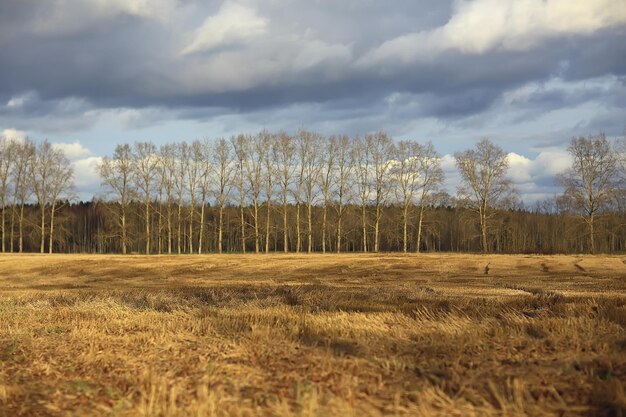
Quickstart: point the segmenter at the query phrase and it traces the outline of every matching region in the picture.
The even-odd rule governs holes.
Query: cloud
[[[66,35],[85,30],[99,21],[110,20],[120,16],[127,16],[165,21],[174,12],[176,5],[176,0],[49,0],[36,5],[30,5],[37,13],[31,13],[31,22],[26,28],[31,33],[42,36],[53,36]],[[27,4],[33,2],[26,0]]]
[[[204,22],[196,31],[193,41],[182,50],[182,54],[190,54],[204,51],[208,51],[221,46],[226,46],[245,41],[266,33],[268,24],[268,19],[258,15],[255,10],[247,6],[231,1],[226,1],[220,8],[217,14],[208,17]]]
[[[361,65],[367,66],[394,60],[409,62],[417,60],[431,61],[437,55],[450,50],[458,51],[465,54],[484,54],[489,51],[524,51],[536,46],[546,40],[560,36],[581,35],[589,35],[602,29],[626,24],[626,3],[622,1],[606,0],[478,0],[474,1],[458,0],[455,4],[453,15],[445,25],[430,30],[407,33],[385,42],[365,55],[360,61]]]
[[[0,134],[0,138],[7,141],[12,142],[20,142],[18,143],[24,142],[27,137],[26,133],[22,131],[15,129],[10,128],[8,129],[4,129]]]
[[[98,165],[102,162],[102,157],[98,156],[93,156],[85,158],[79,159],[72,162],[72,166],[74,170],[74,183],[77,188],[80,200],[87,201],[92,200],[92,197],[100,193],[100,184],[101,180],[98,173]]]
[[[91,154],[91,151],[83,146],[80,142],[76,141],[72,143],[53,143],[53,147],[61,151],[71,160],[75,160],[86,156]]]

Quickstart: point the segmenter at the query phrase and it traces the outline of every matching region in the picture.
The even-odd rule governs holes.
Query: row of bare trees
[[[97,204],[88,206],[99,214],[96,231],[86,216],[79,222],[68,203],[73,194],[71,165],[60,149],[46,141],[36,145],[29,141],[0,140],[0,202],[2,209],[2,251],[22,251],[24,236],[39,242],[39,251],[68,250],[68,240],[81,243],[79,251],[95,250],[90,235],[97,234],[99,250],[148,253],[263,252],[321,252],[401,250],[405,252],[440,249],[443,238],[437,232],[452,226],[437,224],[449,216],[440,209],[454,210],[465,240],[446,237],[452,251],[455,242],[478,240],[478,247],[456,244],[456,250],[500,251],[515,247],[544,252],[547,237],[538,231],[535,244],[516,236],[524,234],[506,228],[510,213],[526,213],[550,222],[563,221],[572,231],[577,227],[574,218],[581,217],[586,237],[561,250],[597,251],[597,235],[602,232],[602,249],[622,250],[624,207],[624,140],[613,145],[603,134],[572,139],[568,149],[572,157],[572,167],[558,178],[566,193],[542,204],[543,210],[522,210],[507,174],[509,157],[504,150],[485,138],[474,147],[454,155],[461,180],[455,198],[443,191],[444,176],[441,158],[431,142],[395,141],[382,132],[359,137],[337,136],[327,137],[304,130],[294,134],[262,132],[225,139],[170,143],[158,147],[149,141],[118,145],[112,155],[102,159],[98,167],[103,189]],[[606,240],[606,222],[597,225],[608,217],[618,226],[609,245]],[[55,231],[55,217],[62,211],[62,230]],[[75,236],[77,223],[83,224],[82,237]],[[544,227],[557,230],[559,224]],[[113,247],[102,242],[117,242]]]
[[[23,252],[25,228],[37,229],[39,237],[39,251],[44,254],[47,236],[48,238],[48,251],[52,254],[55,228],[55,215],[73,195],[73,170],[69,161],[61,149],[56,147],[46,140],[36,145],[28,140],[18,141],[1,138],[0,143],[0,196],[1,218],[0,222],[1,232],[1,251]],[[39,214],[37,222],[25,218],[25,206],[33,203],[37,205]]]
[[[248,241],[253,242],[254,252],[270,252],[271,217],[273,212],[280,212],[282,219],[282,251],[312,252],[314,248],[313,235],[314,226],[322,229],[321,252],[328,251],[328,238],[332,234],[336,239],[335,251],[341,251],[342,222],[347,205],[359,203],[364,251],[379,251],[380,222],[385,205],[399,203],[403,206],[404,250],[408,248],[407,226],[416,206],[419,212],[419,229],[422,225],[426,208],[434,203],[443,181],[440,158],[431,143],[423,145],[412,141],[393,142],[387,134],[379,133],[353,139],[343,136],[327,138],[304,130],[293,136],[282,133],[274,134],[264,131],[254,135],[239,135],[228,140],[224,139],[165,144],[158,148],[150,142],[118,145],[112,156],[103,159],[98,169],[108,198],[114,200],[122,253],[128,252],[128,208],[133,202],[141,200],[145,206],[143,214],[145,253],[153,251],[151,226],[154,209],[158,211],[156,230],[166,229],[166,240],[157,242],[156,249],[159,253],[203,252],[206,207],[213,206],[218,211],[217,232],[217,252],[223,252],[224,207],[235,204],[238,208],[240,220],[240,250],[245,253]],[[335,211],[338,222],[334,231],[328,228],[328,210]],[[313,210],[320,205],[323,211],[321,224],[314,224]],[[290,242],[289,231],[292,221],[296,229],[294,239]],[[184,223],[188,227],[186,246],[181,228]],[[292,204],[295,208],[294,218],[289,217]],[[370,228],[373,232],[372,242],[367,241]]]

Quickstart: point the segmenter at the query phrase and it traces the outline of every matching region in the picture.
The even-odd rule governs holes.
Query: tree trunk
[[[54,225],[54,221],[56,208],[56,204],[54,203],[53,202],[51,209],[50,225],[49,246],[49,254],[53,254],[53,241]]]
[[[284,197],[283,202],[283,226],[284,234],[283,238],[284,248],[284,253],[288,253],[288,231],[287,227],[288,227],[287,221],[288,217],[287,212],[287,202],[286,197]]]
[[[182,250],[181,245],[182,244],[181,237],[181,233],[182,213],[182,205],[180,201],[179,200],[178,206],[178,210],[177,239],[177,246],[178,254],[180,255]]]
[[[298,201],[296,205],[296,253],[300,253],[301,243],[301,236],[300,217],[300,211],[301,205],[299,201]]]
[[[265,253],[268,254],[269,252],[270,232],[270,205],[269,198],[267,203],[266,218],[266,228],[265,239],[266,237],[265,246]]]
[[[323,208],[322,230],[322,253],[325,254],[326,252],[326,238],[327,218],[327,204],[325,200]]]
[[[124,206],[122,209],[121,219],[122,233],[122,254],[127,254],[127,237],[126,216],[126,212]]]
[[[417,243],[416,252],[419,253],[421,249],[422,225],[423,227],[424,206],[423,204],[420,204],[420,209],[418,222]]]
[[[25,204],[23,200],[21,202],[20,212],[19,225],[19,253],[23,253],[23,230],[24,212],[24,208]]]
[[[308,243],[307,252],[311,254],[313,249],[312,244],[312,204],[310,200],[308,203]]]
[[[341,244],[342,224],[342,207],[340,203],[337,230],[337,245],[336,252],[339,253],[341,252]]]
[[[590,253],[593,254],[595,253],[595,240],[594,219],[594,214],[589,215],[589,223],[588,221],[589,227],[590,247]]]
[[[146,254],[150,254],[150,211],[149,213],[150,206],[149,193],[147,192],[146,191],[145,212],[146,222],[145,226],[146,240],[146,245],[145,252]]]
[[[190,208],[190,213],[189,234],[188,240],[189,250],[189,254],[192,254],[194,250],[193,247],[193,223],[195,211],[195,200],[192,196]]]
[[[1,252],[4,253],[6,249],[5,244],[6,227],[5,220],[5,205],[4,198],[2,202],[1,201],[2,206],[1,223],[2,228],[2,232],[1,241],[2,239],[1,248]]]
[[[380,211],[381,211],[380,206],[377,206],[376,209],[375,231],[374,242],[374,252],[377,253],[379,252],[379,227],[381,214]]]
[[[218,241],[218,253],[222,255],[223,247],[223,208],[222,204],[220,204],[219,211],[219,220]]]
[[[205,207],[205,203],[203,198],[200,216],[200,227],[198,241],[198,254],[202,253],[203,236],[204,230],[204,225]]]
[[[241,203],[240,211],[241,219],[241,235],[242,253],[246,253],[246,244],[245,231],[245,227],[244,210],[243,203]]]
[[[45,205],[42,204],[41,209],[41,232],[40,249],[40,253],[44,254],[45,250]]]
[[[484,208],[483,207],[480,211],[480,218],[481,236],[483,252],[486,253],[488,252],[487,239],[487,233],[486,216],[486,212]]]
[[[15,213],[17,205],[16,203],[16,199],[15,198],[11,209],[11,218],[10,222],[11,226],[10,231],[10,247],[9,249],[12,254],[14,251],[14,237],[15,233],[14,228],[15,217]]]
[[[407,254],[408,248],[408,237],[407,233],[408,219],[408,212],[409,206],[405,205],[403,208],[403,252]],[[418,247],[418,253],[419,251],[419,245]]]
[[[363,238],[362,236],[363,246],[363,252],[367,252],[367,236],[366,215],[366,206],[362,204],[362,230]]]
[[[255,252],[257,255],[260,251],[260,244],[259,240],[260,236],[259,233],[259,229],[258,214],[259,216],[258,200],[259,199],[255,198],[254,205],[254,221],[255,243]]]
[[[168,200],[167,216],[168,216],[167,220],[168,228],[168,254],[172,255],[172,234],[173,236],[172,229],[171,207],[171,205],[170,200],[169,202]]]

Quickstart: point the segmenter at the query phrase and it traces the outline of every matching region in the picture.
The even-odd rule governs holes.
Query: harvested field
[[[245,255],[169,256],[0,255],[0,416],[355,416],[406,415],[429,416],[626,416],[626,257],[570,256],[390,255]]]

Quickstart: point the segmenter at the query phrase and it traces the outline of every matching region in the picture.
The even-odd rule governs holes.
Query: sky
[[[431,140],[442,156],[451,189],[458,180],[452,155],[487,137],[509,152],[510,175],[524,202],[531,203],[561,192],[553,178],[570,164],[565,148],[571,138],[604,132],[610,137],[622,136],[626,127],[626,0],[341,0],[0,0],[0,135],[48,139],[64,150],[73,161],[80,198],[88,200],[99,190],[95,166],[103,155],[111,154],[116,144],[150,140],[156,143],[222,137],[262,130],[296,132],[300,127],[326,134],[359,135],[382,130],[399,139]]]

